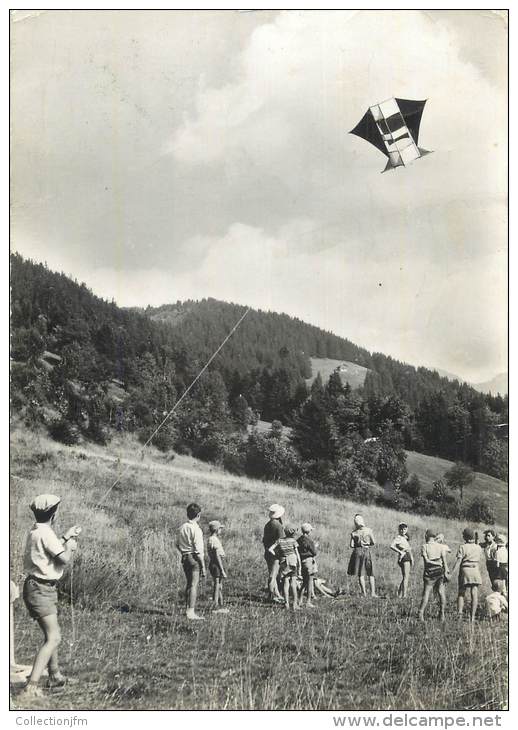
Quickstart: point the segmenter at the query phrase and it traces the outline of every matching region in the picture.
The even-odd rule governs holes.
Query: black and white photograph
[[[508,130],[509,114],[508,9],[250,10],[47,9],[9,11],[10,282],[9,613],[10,708],[18,718],[94,716],[94,711],[189,711],[173,721],[196,728],[202,711],[272,711],[328,711],[330,728],[371,713],[444,712],[485,728],[510,708],[509,695]]]

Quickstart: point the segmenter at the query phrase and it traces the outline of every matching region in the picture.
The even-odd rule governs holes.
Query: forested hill
[[[310,357],[331,358],[355,362],[369,368],[372,360],[370,353],[345,339],[288,315],[258,310],[249,310],[243,321],[218,357],[218,361],[223,369],[230,371],[237,369],[241,374],[259,367],[275,368],[297,363],[301,375],[311,377]],[[205,355],[208,350],[215,350],[247,309],[243,306],[224,302],[213,299],[205,299],[199,302],[189,301],[143,310],[152,320],[173,325],[191,351]]]
[[[309,428],[317,443],[319,428],[334,445],[331,451],[340,455],[352,436],[358,440],[378,435],[388,420],[401,434],[406,447],[455,460],[460,459],[500,477],[503,450],[495,441],[495,425],[507,421],[507,399],[480,394],[465,384],[450,381],[425,368],[416,368],[381,354],[372,354],[347,340],[286,315],[251,310],[197,385],[177,418],[170,425],[171,441],[191,444],[205,442],[217,432],[234,433],[259,417],[292,425],[309,399],[318,401],[320,421]],[[150,433],[246,310],[242,306],[209,299],[140,310],[123,309],[96,296],[84,285],[15,254],[11,258],[12,312],[12,405],[29,422],[45,422],[57,431],[73,426],[87,437],[102,439],[109,427]],[[353,392],[330,381],[331,400],[320,397],[323,387],[318,377],[308,391],[306,380],[310,374],[310,356],[354,362],[369,369],[363,388]]]

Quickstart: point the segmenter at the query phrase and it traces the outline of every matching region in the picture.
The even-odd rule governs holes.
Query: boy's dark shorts
[[[210,575],[214,578],[220,578],[220,580],[223,576],[221,569],[219,565],[211,562],[208,567],[209,569]]]
[[[47,616],[57,614],[58,593],[57,592],[57,581],[43,582],[38,581],[29,575],[24,582],[23,591],[23,599],[30,615],[34,620],[38,620]]]
[[[193,554],[186,554],[182,556],[182,565],[187,581],[187,586],[188,588],[192,586],[193,577],[196,572],[200,573],[200,565],[198,561]]]

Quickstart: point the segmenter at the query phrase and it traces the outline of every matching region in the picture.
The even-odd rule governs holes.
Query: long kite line
[[[251,309],[247,308],[244,313],[237,322],[209,359],[171,409],[156,428],[148,439],[144,444],[142,448],[142,453],[152,440],[173,414],[181,403],[191,390],[221,350],[240,325]],[[132,465],[130,462],[124,469],[99,501],[95,507],[100,507],[112,490],[121,480]]]

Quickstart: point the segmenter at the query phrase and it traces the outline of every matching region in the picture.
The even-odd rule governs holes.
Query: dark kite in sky
[[[418,147],[419,129],[422,115],[426,101],[419,101],[396,98],[391,98],[376,105],[371,106],[355,128],[350,132],[368,141],[388,157],[388,162],[383,172],[400,166],[404,166],[428,153],[425,149]]]

